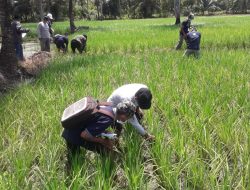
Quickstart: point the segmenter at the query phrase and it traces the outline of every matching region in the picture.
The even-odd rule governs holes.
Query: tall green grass
[[[161,189],[249,189],[250,117],[250,82],[249,25],[250,18],[246,16],[235,17],[207,17],[195,18],[194,23],[202,33],[201,58],[197,60],[193,58],[182,58],[183,52],[172,50],[178,39],[178,28],[171,25],[174,19],[158,19],[136,20],[77,22],[77,25],[89,25],[90,29],[85,31],[88,35],[88,51],[85,55],[57,54],[49,66],[32,82],[25,82],[16,89],[2,96],[0,102],[0,129],[1,135],[0,152],[0,189],[138,189],[150,189],[152,181],[146,176],[147,162],[153,162],[153,173]],[[122,154],[118,162],[108,157],[96,155],[84,150],[74,162],[72,173],[68,174],[66,167],[66,149],[61,135],[60,117],[65,107],[69,104],[87,95],[91,95],[100,99],[106,99],[113,90],[122,84],[131,82],[146,83],[153,92],[153,105],[151,109],[145,112],[145,122],[150,132],[156,136],[156,142],[145,149],[145,143],[130,125],[126,125],[121,143]],[[67,23],[54,23],[55,28],[62,28],[62,32],[67,26]]]

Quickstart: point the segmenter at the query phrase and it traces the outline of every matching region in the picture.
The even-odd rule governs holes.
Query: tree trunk
[[[242,12],[243,14],[247,14],[248,5],[248,1],[247,0],[243,0],[242,7]]]
[[[119,18],[120,16],[121,18],[121,2],[122,1],[118,0],[118,4],[117,7],[118,5],[118,10],[117,10]]]
[[[174,3],[175,19],[176,17],[175,25],[180,24],[180,0],[175,0]]]
[[[43,8],[42,4],[42,0],[36,0],[38,9],[39,11],[40,20],[42,20],[44,16]]]
[[[70,29],[71,33],[74,33],[76,29],[76,27],[74,23],[74,19],[73,4],[73,0],[69,0],[69,15],[70,25]]]
[[[0,53],[0,70],[4,72],[8,78],[12,79],[12,78],[16,77],[17,65],[17,60],[15,52],[14,42],[12,33],[11,22],[11,18],[10,18],[12,6],[11,0],[0,0],[0,5],[1,3],[0,10],[0,20],[2,35],[2,45]]]
[[[96,4],[97,10],[97,20],[99,20],[100,16],[100,11],[99,4],[99,0],[97,6]]]

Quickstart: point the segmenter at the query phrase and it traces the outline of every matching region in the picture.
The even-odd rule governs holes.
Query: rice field
[[[55,57],[50,64],[35,80],[22,83],[18,88],[0,97],[0,131],[1,135],[0,152],[0,189],[101,189],[105,190],[114,189],[142,190],[179,189],[201,190],[220,189],[250,189],[250,78],[250,16],[196,17],[193,23],[202,34],[200,59],[182,57],[185,45],[181,51],[175,51],[174,47],[178,40],[178,27],[172,25],[174,18],[137,20],[95,21],[77,21],[77,25],[90,26],[89,30],[81,31],[77,34],[86,33],[88,37],[87,53],[82,55],[62,54],[55,53]],[[87,95],[93,96],[104,101],[114,89],[126,83],[147,83],[153,94],[153,104],[151,109],[145,112],[145,126],[156,138],[155,143],[150,144],[142,139],[131,126],[127,125],[120,140],[120,144],[122,153],[118,160],[98,155],[82,149],[81,153],[74,163],[73,170],[70,175],[66,169],[66,148],[61,135],[60,117],[65,107],[69,104]],[[55,32],[65,33],[68,26],[67,22],[54,23]],[[35,35],[36,24],[27,24],[32,30],[31,34]]]

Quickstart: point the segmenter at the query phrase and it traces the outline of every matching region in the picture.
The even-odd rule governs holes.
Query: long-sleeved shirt
[[[38,38],[50,38],[50,33],[49,31],[50,29],[47,23],[41,22],[38,24],[37,30],[38,36]]]
[[[21,28],[23,27],[21,26],[20,22],[15,20],[15,22],[14,20],[11,24],[13,33],[14,43],[22,43],[22,33],[27,33],[28,31],[28,29]]]
[[[138,104],[135,98],[135,95],[138,90],[142,88],[148,88],[146,85],[134,83],[135,84],[130,84],[124,85],[115,90],[108,99],[107,101],[110,102],[112,102],[113,107],[115,107],[121,102],[125,101],[129,101],[133,102],[138,108]],[[142,126],[139,122],[135,115],[133,117],[128,120],[128,121],[141,135],[145,135],[146,133],[145,129]]]

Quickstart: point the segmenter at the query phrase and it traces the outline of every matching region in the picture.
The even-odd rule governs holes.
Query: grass
[[[152,189],[152,183],[159,185],[160,189],[249,189],[250,161],[249,157],[250,149],[250,80],[250,56],[249,52],[250,44],[249,22],[250,16],[230,16],[225,17],[205,17],[195,18],[194,23],[202,34],[202,42],[201,47],[202,55],[200,59],[182,58],[183,51],[174,51],[173,48],[178,39],[178,28],[171,25],[174,19],[159,19],[77,22],[77,25],[89,25],[90,29],[85,31],[88,35],[88,54],[74,56],[70,54],[56,56],[49,67],[44,70],[33,83],[23,83],[20,87],[1,97],[0,102],[0,111],[1,115],[0,124],[1,139],[0,148],[0,189],[134,189]],[[148,84],[153,93],[154,102],[152,108],[146,112],[145,121],[148,130],[156,136],[156,143],[148,146],[130,126],[126,126],[121,143],[124,154],[117,164],[110,159],[84,151],[75,162],[72,176],[68,176],[65,168],[66,158],[64,141],[61,137],[60,117],[66,105],[86,95],[91,95],[100,99],[106,99],[113,90],[122,84],[134,82]],[[65,31],[69,23],[54,23],[55,31]],[[154,181],[147,174],[147,164],[149,160],[153,166]],[[28,25],[35,29],[35,24]]]

